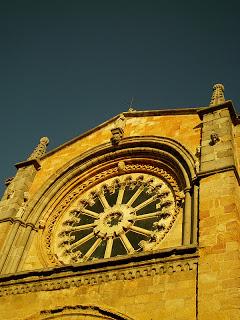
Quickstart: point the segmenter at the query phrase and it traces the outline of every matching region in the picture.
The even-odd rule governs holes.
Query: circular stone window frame
[[[151,245],[149,249],[145,251],[152,250],[167,234],[172,227],[180,211],[183,198],[183,192],[174,170],[167,163],[154,159],[134,157],[130,158],[124,157],[126,158],[120,158],[107,162],[96,167],[92,168],[76,177],[65,185],[65,190],[61,190],[61,194],[55,199],[55,205],[51,207],[47,214],[48,217],[45,226],[44,230],[41,235],[39,240],[41,255],[44,261],[45,265],[58,266],[66,264],[59,259],[53,247],[53,235],[55,235],[55,227],[64,214],[70,209],[73,203],[90,189],[110,178],[118,177],[120,175],[136,173],[141,174],[145,174],[156,177],[164,181],[171,189],[174,196],[175,204],[175,209],[170,226],[165,230],[161,238],[155,246]],[[123,170],[119,168],[119,163],[124,161],[124,168]],[[56,204],[56,200],[59,202]]]
[[[117,148],[109,142],[91,149],[71,160],[64,165],[48,178],[35,194],[33,198],[29,200],[27,208],[24,212],[22,218],[28,225],[36,227],[30,233],[30,237],[28,237],[23,245],[26,249],[21,253],[18,270],[21,270],[34,237],[36,228],[38,228],[37,239],[36,239],[40,260],[45,267],[57,265],[55,259],[47,256],[45,248],[42,250],[41,242],[43,238],[43,234],[48,227],[48,219],[53,210],[62,199],[65,192],[71,191],[79,177],[86,178],[86,173],[95,168],[101,168],[105,167],[115,160],[117,162],[130,157],[140,158],[147,163],[150,160],[157,160],[169,168],[177,182],[181,191],[185,193],[183,214],[184,222],[182,233],[183,238],[182,242],[183,246],[195,244],[197,240],[198,220],[198,185],[196,165],[198,159],[191,154],[183,145],[174,139],[158,136],[137,136],[122,139]],[[43,159],[48,157],[59,149],[57,149],[43,156]]]

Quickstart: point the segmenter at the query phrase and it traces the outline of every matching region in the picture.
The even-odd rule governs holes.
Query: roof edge
[[[183,115],[198,114],[199,110],[206,109],[206,107],[196,107],[194,108],[187,108],[169,109],[153,110],[133,111],[129,111],[121,113],[126,117],[128,118],[135,117],[159,116],[172,115]],[[42,160],[44,159],[65,147],[66,147],[77,141],[106,126],[112,122],[113,122],[118,118],[120,114],[117,114],[117,115],[111,118],[97,126],[83,133],[61,145],[51,150],[44,155],[41,159]]]
[[[198,114],[201,120],[203,120],[203,116],[208,113],[212,113],[215,111],[220,110],[226,108],[228,108],[231,118],[233,124],[236,125],[240,124],[240,119],[235,110],[232,100],[228,100],[223,103],[218,105],[206,107],[198,110]]]

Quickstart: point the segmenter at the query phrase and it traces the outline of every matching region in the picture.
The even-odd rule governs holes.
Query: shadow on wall
[[[33,315],[26,319],[26,320],[49,319],[47,320],[54,319],[74,319],[83,320],[92,319],[125,320],[134,320],[131,318],[118,312],[108,309],[92,305],[77,305],[75,306],[70,306],[58,307],[54,309],[41,311],[38,313]]]

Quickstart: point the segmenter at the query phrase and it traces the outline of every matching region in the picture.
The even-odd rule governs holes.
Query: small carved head
[[[197,158],[199,158],[201,154],[201,146],[197,146],[195,154]]]
[[[43,220],[39,220],[39,221],[38,225],[39,229],[44,229],[45,227],[45,221]]]
[[[111,130],[112,134],[111,141],[113,145],[117,145],[121,140],[123,136],[123,130],[120,128],[115,128]]]
[[[119,172],[123,172],[125,169],[125,165],[124,161],[119,161],[118,164],[118,170]]]
[[[209,144],[211,145],[215,145],[216,143],[220,141],[219,137],[217,133],[213,132],[210,137],[210,139],[211,139]]]
[[[24,195],[24,202],[27,202],[29,198],[29,192],[24,192],[23,197]]]

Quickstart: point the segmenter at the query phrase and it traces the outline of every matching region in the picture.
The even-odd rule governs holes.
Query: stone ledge
[[[21,273],[4,275],[0,277],[0,296],[39,291],[48,291],[82,286],[83,285],[95,285],[104,282],[120,280],[130,280],[141,277],[152,276],[165,273],[170,274],[176,272],[196,270],[197,261],[198,255],[196,246],[182,246],[180,247],[146,253],[142,253],[125,257],[120,257],[107,259],[74,265],[69,265],[61,267],[22,272]]]
[[[223,167],[219,169],[216,169],[204,171],[200,171],[197,175],[197,180],[199,180],[215,174],[224,172],[229,171],[234,171],[235,175],[239,185],[240,185],[240,179],[239,174],[235,165],[231,165],[229,166]]]
[[[156,116],[187,115],[191,115],[198,114],[199,110],[203,110],[207,107],[195,107],[193,108],[187,108],[167,109],[163,109],[163,108],[156,110],[142,110],[130,112],[129,111],[123,112],[121,113],[127,118],[145,117],[152,116]],[[69,146],[79,140],[90,135],[90,134],[94,133],[112,123],[117,120],[120,114],[118,114],[112,118],[85,132],[76,137],[57,147],[53,149],[48,152],[42,157],[41,156],[41,160],[46,158],[52,155],[58,151],[68,146]]]
[[[31,165],[33,165],[37,171],[38,170],[42,167],[41,166],[40,161],[36,159],[30,159],[32,160],[28,160],[20,162],[16,164],[15,165],[15,166],[17,169],[30,166]]]

